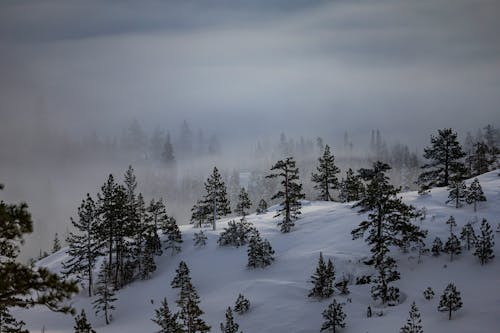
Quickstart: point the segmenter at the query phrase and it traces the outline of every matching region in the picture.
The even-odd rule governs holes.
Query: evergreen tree
[[[267,240],[262,240],[258,232],[252,235],[249,242],[248,251],[247,249],[248,262],[247,267],[254,268],[258,267],[263,268],[271,264],[274,260],[273,256],[274,252],[270,244]]]
[[[97,297],[92,303],[95,310],[95,314],[98,315],[103,314],[107,326],[111,320],[111,313],[115,308],[113,304],[115,300],[113,288],[111,284],[110,277],[111,273],[108,265],[105,259],[99,271],[95,294]]]
[[[234,322],[234,320],[232,312],[231,307],[228,307],[226,311],[226,321],[225,326],[222,322],[220,325],[221,331],[223,333],[238,333],[239,328],[238,324]]]
[[[171,283],[171,287],[174,288],[178,288],[182,289],[185,284],[189,282],[191,282],[190,273],[189,269],[187,265],[183,260],[179,264],[178,268],[176,270],[176,274],[174,278]]]
[[[451,234],[444,246],[443,251],[444,252],[450,254],[450,261],[453,261],[453,256],[455,255],[459,255],[461,252],[461,245],[459,239],[453,234]]]
[[[202,201],[198,201],[191,209],[192,214],[191,217],[190,223],[197,227],[201,228],[203,224],[207,223],[207,222],[209,218],[210,211],[210,207],[204,204],[203,203]]]
[[[81,205],[78,209],[78,222],[71,218],[71,222],[75,229],[79,231],[79,234],[70,233],[67,239],[69,249],[67,253],[69,257],[68,261],[63,262],[63,271],[65,275],[75,274],[80,282],[85,280],[88,288],[88,297],[92,296],[93,277],[93,273],[98,257],[102,254],[100,250],[101,245],[98,240],[97,227],[98,227],[97,210],[94,200],[87,194],[86,199],[82,201]]]
[[[258,214],[262,214],[267,213],[268,206],[267,202],[263,199],[262,198],[259,202],[256,212]]]
[[[466,200],[468,193],[466,185],[464,181],[459,178],[453,178],[450,183],[448,189],[449,190],[448,199],[445,203],[449,203],[451,202],[455,203],[455,208],[459,208],[463,206],[463,204]]]
[[[479,175],[490,171],[490,167],[496,162],[498,153],[495,149],[497,147],[492,148],[483,142],[476,142],[473,149],[473,153],[470,157],[470,162],[472,171],[472,175]]]
[[[281,232],[286,233],[291,231],[291,229],[294,225],[293,221],[297,219],[301,212],[300,213],[301,204],[299,200],[304,198],[305,196],[302,192],[302,184],[297,183],[299,180],[298,169],[295,162],[291,156],[283,160],[278,161],[271,169],[271,171],[277,170],[276,173],[266,176],[266,178],[273,178],[282,177],[281,185],[284,187],[270,198],[272,200],[281,198],[280,208],[275,216],[276,217],[282,216],[283,217],[282,221],[278,223],[280,227]]]
[[[252,235],[256,233],[257,231],[252,223],[245,221],[247,220],[243,217],[239,222],[231,221],[228,222],[228,227],[221,233],[218,240],[218,245],[223,246],[230,245],[238,247],[247,244]]]
[[[450,235],[453,234],[453,228],[457,226],[455,219],[453,216],[450,216],[448,220],[446,222],[447,226],[448,224],[450,228]]]
[[[147,217],[149,225],[149,231],[154,239],[152,240],[154,249],[154,254],[158,256],[162,255],[163,251],[161,241],[157,233],[161,230],[164,234],[168,228],[171,217],[168,216],[166,208],[162,198],[155,201],[153,198],[147,208]]]
[[[481,233],[477,238],[476,247],[474,254],[476,256],[480,259],[481,265],[485,264],[494,258],[493,250],[494,244],[494,238],[492,230],[490,225],[485,218],[484,220],[483,218],[480,229]]]
[[[236,213],[240,216],[245,216],[248,214],[247,210],[250,209],[252,204],[249,198],[247,191],[243,188],[242,187],[238,197],[238,203],[236,207],[235,213]]]
[[[373,283],[371,289],[372,298],[375,300],[381,300],[382,304],[394,305],[399,299],[399,288],[389,285],[390,283],[400,279],[400,273],[396,270],[397,268],[396,261],[386,253],[390,252],[387,247],[383,246],[380,250],[374,257],[375,267],[377,274],[373,280]]]
[[[474,212],[476,212],[477,208],[477,203],[486,201],[486,198],[482,190],[482,188],[477,178],[475,178],[473,182],[470,185],[467,191],[466,192],[466,202],[469,204],[474,204]]]
[[[58,237],[58,233],[55,233],[54,240],[53,239],[52,253],[58,252],[61,248],[61,244],[59,239]]]
[[[157,268],[154,258],[157,250],[157,241],[158,235],[150,228],[149,231],[145,236],[145,243],[142,258],[141,270],[139,271],[141,279],[145,280],[150,278],[152,274]]]
[[[182,325],[178,321],[178,313],[173,314],[170,310],[168,305],[167,298],[163,298],[160,309],[155,309],[155,317],[151,320],[161,328],[154,333],[183,333],[184,331]]]
[[[467,249],[468,250],[470,250],[471,246],[474,246],[477,240],[474,230],[471,223],[470,222],[465,225],[461,231],[460,238],[460,239],[466,243]]]
[[[320,252],[318,263],[315,273],[311,277],[311,282],[313,286],[309,293],[308,297],[325,298],[330,297],[333,293],[333,283],[335,275],[333,265],[330,259],[328,261],[328,266],[324,261],[322,253]]]
[[[180,245],[183,241],[181,232],[174,218],[171,217],[164,221],[161,227],[163,234],[167,236],[166,243],[166,249],[172,249],[172,255],[181,251],[181,247]]]
[[[400,333],[423,333],[423,329],[419,311],[414,301],[411,305],[411,308],[409,312],[409,317],[406,324],[401,328]]]
[[[338,328],[343,328],[346,326],[345,321],[346,316],[344,312],[341,304],[337,303],[334,298],[332,302],[328,307],[322,314],[325,321],[321,327],[321,331],[327,330],[333,333],[336,333],[338,330]]]
[[[170,166],[175,162],[174,151],[173,145],[172,145],[169,133],[167,133],[166,139],[161,156],[162,160],[165,164],[165,165]]]
[[[227,197],[226,188],[225,184],[222,179],[216,167],[215,166],[211,175],[205,183],[206,196],[204,197],[203,204],[210,209],[209,210],[212,216],[212,222],[213,230],[216,230],[216,220],[222,216],[225,216],[231,213],[230,207],[230,203]]]
[[[451,321],[452,311],[456,311],[461,308],[463,304],[461,298],[460,292],[456,288],[456,287],[453,283],[449,283],[445,289],[439,303],[438,307],[438,311],[443,312],[448,312],[449,321],[450,319]]]
[[[202,333],[209,332],[210,328],[200,317],[204,313],[199,307],[200,300],[197,292],[191,282],[190,277],[181,287],[179,300],[177,302],[178,306],[181,308],[179,316],[179,319],[183,322],[184,332],[189,333],[193,333],[198,332]]]
[[[87,320],[86,315],[84,310],[82,308],[81,314],[75,316],[75,320],[74,333],[96,333],[96,331],[92,329],[92,327],[88,321]]]
[[[461,160],[465,155],[457,139],[457,134],[450,128],[438,130],[438,136],[431,135],[431,146],[424,149],[424,158],[431,161],[422,167],[423,171],[419,177],[418,182],[423,190],[433,187],[450,186],[451,179],[456,176],[463,174],[465,168],[461,161]]]
[[[250,307],[250,301],[247,299],[241,294],[239,294],[237,299],[235,303],[234,311],[240,315],[248,311]]]
[[[439,256],[440,254],[443,250],[443,244],[440,238],[438,237],[436,237],[433,242],[433,244],[431,250],[431,251],[434,256]]]
[[[312,173],[312,181],[317,184],[313,187],[320,191],[319,199],[325,201],[333,201],[331,191],[339,187],[339,183],[336,174],[340,172],[340,170],[335,164],[335,160],[334,155],[330,153],[330,148],[327,144],[324,149],[323,156],[318,158],[319,165],[317,167],[317,173]]]
[[[432,288],[430,287],[428,287],[424,290],[423,295],[426,300],[431,300],[434,296],[435,294]]]
[[[5,305],[1,304],[0,305],[0,332],[11,333],[29,333],[29,331],[22,328],[26,324],[22,321],[17,321],[10,313],[8,309]]]
[[[65,313],[70,313],[74,311],[70,306],[60,305],[63,301],[70,298],[78,289],[75,281],[66,281],[59,276],[42,267],[36,268],[20,263],[18,257],[24,234],[31,233],[33,229],[33,223],[26,203],[16,204],[9,204],[0,199],[0,318],[0,322],[3,328],[7,327],[17,329],[22,327],[22,322],[18,322],[10,316],[9,310],[14,307],[29,308],[39,305],[47,306],[50,310]],[[4,186],[0,184],[0,191]]]
[[[204,247],[206,244],[207,237],[203,231],[201,230],[200,232],[196,233],[194,233],[194,245],[198,247]]]
[[[346,180],[343,179],[340,185],[340,190],[339,199],[343,202],[359,201],[363,197],[365,190],[364,186],[359,176],[354,174],[353,169],[349,168],[346,173]]]

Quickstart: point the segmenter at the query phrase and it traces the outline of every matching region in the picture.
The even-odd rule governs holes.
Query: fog
[[[329,1],[325,0],[217,1],[106,1],[28,0],[0,2],[0,182],[7,185],[0,197],[9,201],[27,201],[35,221],[35,233],[27,244],[29,255],[48,248],[55,231],[63,237],[80,201],[87,192],[96,194],[110,172],[120,179],[130,163],[136,170],[140,189],[148,198],[161,196],[167,199],[167,207],[181,223],[188,223],[190,208],[199,196],[202,183],[216,164],[228,178],[233,173],[269,169],[278,153],[281,132],[298,147],[301,136],[308,155],[302,152],[298,159],[313,160],[320,153],[315,144],[318,136],[331,145],[343,168],[360,166],[359,159],[368,154],[371,130],[379,129],[389,150],[396,143],[407,145],[412,153],[421,157],[421,148],[428,144],[430,135],[440,128],[451,127],[458,131],[461,139],[487,124],[500,125],[500,3],[496,0],[435,0]],[[164,140],[168,131],[176,149],[181,150],[181,128],[185,120],[192,134],[192,152],[176,151],[176,166],[167,168],[151,155],[151,138],[155,132]],[[140,149],[125,148],[124,138],[135,118],[146,138]],[[181,185],[187,177],[196,184],[190,195]],[[256,158],[258,143],[265,151]]]

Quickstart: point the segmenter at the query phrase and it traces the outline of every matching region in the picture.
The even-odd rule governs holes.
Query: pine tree
[[[176,270],[176,274],[174,278],[171,283],[171,287],[174,288],[182,288],[186,283],[191,282],[190,273],[189,269],[187,265],[183,260],[179,264],[178,268]]]
[[[181,251],[181,247],[180,245],[183,241],[181,232],[174,218],[171,217],[164,221],[161,227],[163,234],[167,236],[166,242],[166,250],[171,249],[172,251],[172,255]]]
[[[444,246],[443,251],[444,252],[450,254],[450,261],[453,261],[453,256],[455,255],[459,255],[461,252],[461,246],[460,242],[457,237],[453,234],[451,234]]]
[[[192,212],[190,223],[197,227],[201,228],[203,224],[207,223],[207,222],[209,218],[210,211],[210,207],[206,205],[201,201],[198,201],[191,209],[191,214]]]
[[[247,191],[243,188],[242,187],[238,197],[238,203],[236,207],[235,213],[236,213],[240,216],[245,216],[248,214],[247,210],[250,209],[252,204],[249,198]]]
[[[29,333],[29,331],[22,328],[26,324],[22,321],[17,321],[10,313],[8,309],[5,305],[1,304],[0,305],[0,332],[11,333]]]
[[[161,328],[154,333],[183,333],[184,331],[182,325],[178,321],[178,313],[173,314],[170,310],[168,305],[167,298],[163,298],[160,309],[155,309],[155,317],[151,320]]]
[[[468,250],[470,250],[471,246],[474,246],[477,240],[474,230],[471,223],[470,222],[465,225],[461,231],[460,238],[460,239],[466,243],[467,249]]]
[[[359,176],[354,174],[353,169],[349,168],[346,173],[346,179],[341,181],[339,198],[342,202],[346,202],[357,201],[361,199],[364,194],[365,190],[364,186]]]
[[[466,202],[466,197],[467,199],[468,193],[467,188],[465,182],[459,178],[452,178],[448,188],[449,191],[447,203],[451,202],[455,203],[455,208],[459,208],[462,207],[464,202]]]
[[[333,293],[333,283],[335,276],[333,265],[330,259],[328,260],[328,264],[325,264],[322,253],[320,252],[318,263],[315,273],[311,277],[311,282],[313,286],[309,293],[308,297],[325,298],[330,297]]]
[[[343,328],[346,326],[345,322],[346,316],[343,310],[342,305],[338,303],[334,298],[332,302],[328,307],[322,314],[325,321],[321,327],[321,331],[327,330],[333,333],[336,333],[338,330],[338,328]]]
[[[430,287],[428,287],[424,290],[423,295],[426,300],[431,300],[434,296],[435,294],[432,288]]]
[[[375,300],[381,300],[382,304],[394,305],[399,299],[400,292],[398,288],[390,285],[390,283],[400,279],[400,273],[396,270],[397,268],[396,261],[391,257],[386,254],[390,251],[384,245],[374,258],[377,275],[374,277],[371,289],[372,298]]]
[[[98,240],[97,229],[98,222],[97,219],[97,209],[94,200],[87,194],[86,199],[82,201],[81,205],[78,209],[78,222],[71,218],[71,222],[75,229],[79,231],[79,234],[70,233],[67,239],[68,247],[68,253],[69,259],[63,263],[63,271],[65,275],[75,274],[80,283],[85,280],[88,288],[88,296],[92,297],[93,273],[98,257],[102,254],[100,250],[101,246]]]
[[[75,320],[74,333],[96,333],[96,331],[92,329],[92,327],[88,321],[87,320],[86,315],[84,310],[82,308],[81,314],[75,316]]]
[[[194,246],[200,247],[204,247],[206,244],[207,237],[203,231],[201,230],[200,232],[196,233],[194,233]]]
[[[481,233],[477,238],[476,247],[474,254],[476,256],[480,259],[481,265],[485,264],[494,258],[493,250],[494,244],[494,238],[492,230],[490,225],[485,218],[484,220],[483,218],[480,229]]]
[[[166,164],[164,165],[171,166],[175,162],[174,151],[173,146],[171,142],[170,135],[168,132],[167,134],[165,143],[163,147],[163,151],[161,155],[162,161]]]
[[[294,220],[299,219],[301,204],[299,200],[304,198],[305,196],[302,192],[302,184],[297,183],[299,180],[298,169],[295,162],[291,156],[283,160],[278,161],[271,169],[271,171],[277,170],[276,172],[265,177],[268,178],[273,178],[282,177],[281,185],[284,187],[271,197],[271,200],[283,198],[280,204],[280,208],[275,216],[276,217],[282,216],[284,218],[278,224],[282,233],[289,233],[294,225]]]
[[[453,234],[453,228],[457,226],[455,219],[453,216],[450,216],[448,220],[446,222],[447,226],[448,224],[450,228],[450,235]]]
[[[273,256],[274,252],[270,244],[267,240],[262,240],[259,233],[257,232],[251,236],[249,243],[247,252],[248,260],[247,267],[254,268],[258,267],[263,268],[271,264],[274,260]]]
[[[52,253],[58,252],[61,248],[61,244],[59,239],[58,237],[58,233],[55,233],[54,240],[53,239]]]
[[[436,136],[431,135],[431,146],[424,149],[424,158],[431,161],[422,167],[424,171],[419,177],[418,182],[423,190],[434,187],[448,186],[452,178],[459,174],[463,174],[465,168],[461,161],[461,160],[465,155],[457,139],[457,134],[450,128],[438,130],[438,135]]]
[[[476,177],[473,182],[470,185],[467,191],[466,192],[466,202],[469,204],[474,204],[474,212],[476,212],[477,208],[477,203],[486,201],[486,199],[479,181]]]
[[[473,153],[470,157],[470,162],[473,175],[479,175],[490,171],[490,167],[497,161],[498,150],[495,146],[494,149],[484,142],[475,142],[473,149]]]
[[[432,254],[435,256],[439,256],[443,250],[443,244],[440,238],[438,237],[436,237],[433,242],[433,244],[431,250]]]
[[[256,212],[258,214],[262,214],[267,213],[268,206],[267,202],[263,199],[262,198],[259,202]]]
[[[155,255],[159,256],[163,253],[161,241],[157,233],[161,230],[164,233],[169,224],[171,218],[168,214],[164,203],[162,198],[155,201],[153,198],[147,208],[147,217],[149,225],[150,231],[154,238],[153,242],[154,242]]]
[[[400,333],[423,333],[423,329],[419,311],[414,301],[411,305],[411,308],[409,312],[409,317],[406,324],[401,328]]]
[[[456,311],[461,308],[463,304],[461,298],[460,292],[456,288],[456,287],[453,283],[449,283],[445,289],[439,303],[438,307],[438,311],[443,312],[448,312],[449,321],[450,319],[451,321],[452,311]]]
[[[113,304],[115,300],[113,288],[110,279],[111,272],[107,263],[105,259],[100,268],[95,293],[97,297],[92,303],[95,310],[95,315],[103,314],[107,326],[111,320],[111,312],[116,308]]]
[[[234,322],[234,320],[232,312],[231,307],[228,307],[226,311],[226,321],[225,326],[222,322],[220,325],[221,331],[223,333],[238,333],[239,328],[238,324]]]
[[[184,332],[189,333],[193,333],[198,332],[202,333],[209,332],[210,328],[200,317],[204,312],[199,307],[200,300],[197,292],[191,282],[189,275],[189,269],[188,272],[188,276],[184,280],[180,286],[179,298],[177,303],[181,310],[180,311],[179,318],[183,323]]]
[[[319,165],[317,167],[317,173],[312,173],[312,182],[317,184],[313,187],[320,191],[319,199],[325,201],[333,201],[331,191],[339,187],[339,183],[336,174],[340,172],[340,170],[335,164],[335,160],[334,155],[330,153],[330,148],[327,144],[324,149],[323,156],[318,158]]]
[[[212,216],[212,222],[213,230],[216,230],[216,220],[222,216],[225,216],[231,213],[230,207],[230,203],[227,197],[226,186],[221,177],[221,176],[215,166],[211,175],[207,180],[205,184],[206,195],[204,197],[203,204],[208,207],[210,212]]]
[[[247,299],[241,294],[239,294],[235,303],[234,311],[240,315],[248,311],[250,307],[250,301]]]

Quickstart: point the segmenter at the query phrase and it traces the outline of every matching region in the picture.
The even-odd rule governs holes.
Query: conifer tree
[[[154,333],[183,333],[184,331],[182,325],[178,321],[178,313],[172,313],[169,308],[168,303],[166,298],[163,298],[160,309],[155,309],[155,317],[151,320],[161,328]]]
[[[212,216],[212,222],[213,230],[216,230],[216,220],[222,216],[225,216],[231,213],[230,207],[230,203],[227,196],[226,186],[219,173],[217,168],[215,166],[211,175],[205,183],[205,187],[206,193],[204,197],[203,204],[209,208],[210,213]]]
[[[438,307],[438,311],[443,312],[448,312],[448,317],[451,321],[452,312],[456,311],[461,308],[463,304],[461,298],[460,292],[456,288],[456,287],[453,283],[449,283],[445,289],[439,303]]]
[[[470,157],[470,162],[473,175],[479,175],[490,171],[490,167],[496,162],[496,155],[498,155],[498,151],[495,146],[494,149],[484,142],[475,142],[473,149],[473,153]]]
[[[254,268],[258,267],[263,268],[271,264],[274,260],[273,256],[274,252],[270,244],[267,240],[262,240],[259,233],[257,232],[251,236],[249,243],[247,252],[248,260],[247,267]]]
[[[184,332],[189,333],[193,333],[198,332],[202,333],[209,332],[210,328],[200,317],[204,312],[199,307],[200,300],[197,292],[191,282],[191,279],[189,275],[189,270],[184,262],[184,269],[179,266],[178,279],[177,281],[172,281],[172,287],[176,288],[180,288],[179,298],[176,302],[180,308],[179,319],[182,320]]]
[[[466,202],[469,204],[473,204],[474,206],[474,212],[476,212],[477,208],[477,203],[486,201],[486,199],[479,181],[476,177],[473,182],[470,185],[467,191],[466,192]]]
[[[433,242],[432,246],[431,251],[434,256],[439,256],[443,250],[443,244],[440,238],[438,237],[436,237]]]
[[[268,206],[267,202],[263,199],[262,198],[259,202],[256,212],[258,214],[262,214],[267,213]]]
[[[200,232],[196,233],[194,233],[194,246],[200,247],[204,247],[206,244],[207,237],[203,231],[201,229]]]
[[[374,256],[375,268],[378,274],[374,277],[371,289],[372,298],[375,300],[381,300],[382,304],[394,305],[399,299],[400,292],[398,288],[390,285],[390,283],[400,279],[400,273],[396,270],[397,268],[396,261],[386,253],[390,252],[387,247],[383,245],[382,249]]]
[[[466,243],[467,249],[468,250],[470,250],[471,246],[474,246],[477,240],[474,230],[471,223],[470,222],[465,225],[461,231],[460,238],[460,239]]]
[[[152,273],[156,270],[157,267],[154,259],[157,249],[157,239],[158,235],[150,228],[148,232],[145,236],[145,241],[143,253],[142,258],[141,270],[139,271],[141,279],[145,280],[150,278]]]
[[[476,248],[474,254],[476,256],[480,259],[481,265],[485,264],[494,258],[493,250],[494,244],[494,238],[492,230],[490,225],[485,218],[484,220],[483,218],[480,229],[481,233],[477,236]]]
[[[5,305],[1,304],[0,305],[0,332],[11,333],[29,333],[29,331],[22,328],[26,324],[22,321],[17,321],[10,313],[8,309]]]
[[[318,263],[315,273],[311,277],[311,281],[313,286],[309,293],[308,297],[325,298],[330,297],[333,293],[333,283],[335,275],[333,265],[330,259],[328,260],[328,264],[325,264],[322,253],[320,252]]]
[[[449,191],[447,203],[451,202],[455,204],[455,208],[459,208],[462,207],[464,202],[466,202],[466,197],[467,199],[468,193],[467,188],[465,182],[459,178],[452,178],[448,188]]]
[[[161,156],[162,160],[165,164],[165,165],[170,166],[175,162],[174,151],[173,146],[171,142],[170,135],[171,134],[167,133],[166,139]]]
[[[336,174],[340,172],[340,170],[335,164],[335,160],[334,155],[330,153],[330,148],[327,144],[324,149],[323,156],[318,158],[319,165],[316,167],[317,173],[312,173],[312,182],[317,184],[313,187],[320,191],[319,199],[325,201],[333,201],[332,190],[339,188],[339,183]]]
[[[291,156],[283,160],[278,161],[270,170],[276,172],[265,177],[268,178],[273,178],[282,177],[281,186],[282,184],[282,189],[272,196],[271,200],[278,199],[283,199],[280,203],[280,208],[275,216],[276,217],[282,216],[282,220],[278,224],[282,233],[289,233],[294,225],[294,220],[298,219],[300,214],[301,204],[299,200],[304,198],[305,196],[302,192],[302,184],[297,183],[299,180],[298,169],[294,160]]]
[[[449,254],[450,256],[450,261],[453,261],[453,256],[455,255],[459,255],[461,252],[461,245],[459,239],[453,234],[451,234],[444,246],[443,251],[444,252]]]
[[[363,184],[359,176],[354,174],[353,169],[349,168],[346,173],[346,178],[341,181],[339,198],[342,202],[346,202],[357,201],[361,199],[364,194],[365,189]]]
[[[79,233],[78,234],[70,233],[67,239],[68,247],[68,252],[69,259],[63,263],[63,271],[65,275],[75,275],[80,282],[86,281],[88,292],[88,296],[92,297],[93,277],[93,273],[98,257],[102,254],[100,250],[101,246],[97,232],[98,225],[97,214],[97,208],[93,200],[87,192],[86,200],[85,198],[78,209],[78,220],[71,219],[71,223]]]
[[[346,316],[343,310],[342,305],[338,303],[334,298],[332,302],[328,307],[322,314],[325,321],[321,327],[321,331],[327,330],[328,331],[334,333],[338,332],[338,328],[343,328],[346,326],[345,322]]]
[[[450,216],[448,220],[446,222],[447,226],[448,224],[450,228],[450,235],[453,234],[453,228],[457,226],[454,216]]]
[[[168,227],[170,220],[171,216],[168,216],[166,208],[162,198],[155,201],[153,198],[147,208],[148,219],[152,235],[154,237],[154,241],[155,255],[159,256],[163,254],[161,241],[158,235],[158,231],[165,232],[164,228]]]
[[[240,315],[248,311],[250,307],[250,301],[247,299],[241,294],[239,294],[235,303],[234,311]]]
[[[61,244],[59,239],[58,237],[58,233],[55,233],[53,243],[52,249],[52,253],[58,252],[61,248]]]
[[[174,278],[171,283],[171,287],[174,288],[182,288],[186,283],[191,281],[189,268],[188,268],[187,264],[183,261],[182,260],[179,264],[178,268],[176,270],[176,274]]]
[[[226,311],[226,321],[225,326],[222,322],[220,325],[221,331],[223,333],[238,333],[239,328],[238,324],[234,322],[234,320],[232,312],[231,307],[228,307]]]
[[[197,227],[201,228],[203,224],[207,223],[209,219],[210,209],[209,211],[209,206],[205,205],[202,201],[198,201],[191,209],[191,214],[192,212],[190,223]]]
[[[95,310],[95,314],[98,316],[102,313],[105,319],[106,325],[110,324],[111,318],[111,312],[116,308],[113,304],[116,300],[110,278],[111,273],[108,265],[105,259],[99,271],[95,294],[97,297],[92,303]]]
[[[242,187],[238,196],[238,202],[235,211],[239,216],[246,216],[248,213],[247,209],[248,210],[250,209],[252,204],[249,198],[247,191],[243,188]]]
[[[424,290],[423,295],[426,300],[431,300],[434,296],[435,294],[432,288],[430,287],[428,287]]]
[[[413,302],[410,309],[409,313],[409,317],[406,324],[401,328],[400,333],[423,333],[423,329],[419,311],[417,307],[416,306],[415,302]]]
[[[170,217],[169,219],[165,220],[161,227],[163,234],[167,236],[166,242],[166,249],[172,249],[172,255],[181,251],[181,247],[180,245],[183,241],[181,232],[174,218]]]
[[[82,308],[81,314],[75,316],[75,320],[74,333],[96,333],[96,331],[92,329],[92,328],[91,324],[87,321],[86,315],[84,310]]]
[[[461,160],[465,155],[458,141],[456,133],[450,128],[438,130],[438,136],[431,135],[431,146],[424,149],[424,156],[429,162],[422,167],[423,171],[419,177],[418,182],[423,190],[434,187],[448,186],[453,177],[464,173],[465,168]]]

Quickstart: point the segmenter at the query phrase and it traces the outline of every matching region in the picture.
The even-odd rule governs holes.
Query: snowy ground
[[[153,332],[158,328],[151,320],[163,297],[167,297],[171,309],[175,310],[174,302],[178,293],[169,286],[180,260],[185,260],[191,271],[192,280],[201,298],[200,306],[205,312],[203,317],[212,328],[212,332],[220,332],[219,325],[224,319],[226,307],[233,306],[239,293],[244,294],[252,304],[250,312],[234,317],[244,333],[271,332],[319,332],[323,319],[321,313],[332,300],[317,301],[306,297],[311,286],[309,279],[317,264],[319,253],[334,261],[337,279],[344,274],[360,275],[370,269],[358,260],[371,255],[362,239],[352,241],[350,232],[364,218],[349,204],[313,202],[303,206],[303,214],[290,234],[280,234],[273,211],[263,215],[250,215],[247,220],[254,223],[263,237],[269,240],[275,251],[275,263],[264,269],[247,269],[246,247],[220,247],[216,244],[219,234],[228,220],[219,221],[217,231],[206,230],[208,241],[206,248],[194,248],[192,237],[197,230],[189,226],[181,226],[184,242],[181,254],[172,256],[168,253],[157,259],[158,269],[150,280],[136,282],[117,293],[118,298],[111,325],[105,326],[103,318],[95,317],[91,305],[92,299],[85,296],[85,290],[71,301],[78,313],[82,307],[98,333]],[[395,249],[392,253],[397,257],[401,278],[396,284],[402,291],[402,304],[395,307],[379,307],[370,299],[370,285],[349,285],[351,293],[346,297],[335,295],[337,301],[346,302],[345,307],[347,327],[340,332],[373,333],[399,332],[406,320],[411,302],[415,301],[421,313],[425,332],[500,332],[500,233],[496,232],[495,259],[482,267],[471,252],[464,250],[457,260],[450,262],[448,256],[433,257],[428,254],[419,265],[415,253],[404,254]],[[430,232],[426,241],[429,247],[436,235],[446,242],[449,230],[445,222],[452,214],[458,223],[457,234],[465,223],[477,217],[477,222],[474,226],[477,234],[481,219],[486,217],[495,231],[500,220],[500,178],[497,170],[479,177],[488,202],[480,204],[475,214],[471,205],[458,209],[445,205],[447,189],[434,189],[429,196],[420,197],[413,192],[403,194],[404,200],[418,208],[427,207],[427,219],[419,223]],[[53,313],[42,307],[24,311],[14,311],[14,315],[26,321],[31,332],[72,332],[74,321],[71,316]],[[462,296],[463,306],[449,322],[446,313],[437,312],[439,296],[449,282],[455,283]],[[65,256],[64,249],[39,263],[57,272]],[[422,292],[429,285],[437,294],[430,302],[423,298]],[[375,312],[382,311],[384,315],[380,317],[365,318],[368,304]]]

